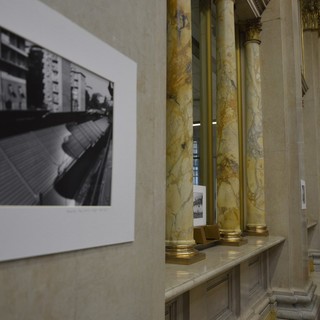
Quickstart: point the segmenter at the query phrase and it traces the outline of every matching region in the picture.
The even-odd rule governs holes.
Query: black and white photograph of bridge
[[[47,50],[10,31],[0,27],[0,198],[0,205],[11,206],[111,206],[112,150],[112,133],[114,92],[114,82],[99,76],[54,53]]]

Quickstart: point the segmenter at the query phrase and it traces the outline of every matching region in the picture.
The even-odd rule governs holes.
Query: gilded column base
[[[224,231],[220,231],[220,243],[223,245],[236,246],[240,246],[245,244],[249,241],[248,240],[242,237],[240,232],[233,231],[233,232]]]
[[[166,246],[166,263],[176,264],[189,265],[205,259],[205,254],[200,252],[194,248],[194,245],[175,245],[171,246]]]
[[[246,235],[251,236],[268,236],[269,234],[267,227],[268,226],[251,226],[247,225],[245,232]]]

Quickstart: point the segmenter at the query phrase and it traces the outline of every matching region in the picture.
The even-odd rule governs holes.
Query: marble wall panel
[[[266,191],[266,212],[270,215],[268,219],[268,227],[271,234],[275,232],[287,237],[289,245],[283,247],[273,277],[273,284],[284,286],[293,286],[304,287],[307,281],[306,264],[306,223],[305,214],[301,211],[300,194],[300,181],[303,177],[304,173],[303,144],[303,126],[301,86],[301,52],[299,32],[299,19],[297,1],[281,1],[275,0],[270,2],[262,17],[261,51],[262,94],[263,102],[264,124]]]
[[[234,268],[228,272],[216,277],[209,281],[190,290],[190,319],[204,320],[215,319],[234,319],[240,312],[239,308],[241,299],[239,293],[239,281],[238,268]]]
[[[45,257],[36,261],[35,259],[29,259],[24,261],[6,262],[0,264],[0,308],[1,318],[18,320],[19,319],[64,319],[73,318],[74,314],[75,306],[76,261],[74,253],[67,256],[63,255],[56,255],[53,260],[52,257]]]
[[[320,82],[318,76],[319,58],[319,39],[316,31],[305,31],[303,35],[304,43],[304,55],[305,77],[309,88],[304,97],[303,120],[304,118],[305,162],[305,169],[306,173],[305,177],[307,189],[307,207],[306,211],[308,220],[319,221],[319,196],[320,192],[319,171],[320,156],[318,147],[320,142],[319,136],[320,132],[318,119],[319,115],[318,107],[319,103],[319,84]],[[320,240],[319,227],[313,229],[309,235],[309,248],[320,249]]]
[[[278,31],[281,25],[279,18],[264,21],[264,14],[262,18],[261,47],[260,51],[261,55],[261,84],[263,108],[264,149],[265,153],[269,151],[282,150],[285,148],[285,134],[283,130],[285,123],[284,112],[282,108],[282,104],[284,93],[282,86],[278,86],[275,84],[283,82],[282,65],[278,51],[281,46],[281,39],[274,36]],[[270,10],[269,5],[265,14],[274,12]],[[269,66],[269,61],[273,62]]]

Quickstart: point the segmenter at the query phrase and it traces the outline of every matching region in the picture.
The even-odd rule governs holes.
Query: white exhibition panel
[[[112,80],[114,84],[113,149],[112,174],[112,197],[111,206],[101,207],[93,207],[75,206],[71,207],[55,206],[0,206],[0,261],[8,260],[107,245],[132,241],[134,240],[135,192],[136,168],[136,79],[137,68],[136,63],[50,8],[35,0],[0,0],[0,26],[17,34],[104,78]]]

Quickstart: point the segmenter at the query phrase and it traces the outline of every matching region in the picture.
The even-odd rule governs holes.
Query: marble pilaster
[[[192,148],[193,144],[192,81],[192,46],[191,23],[191,0],[167,0],[167,7],[167,95],[167,146],[166,150],[167,172],[167,188],[166,193],[167,197],[166,214],[166,258],[167,262],[187,264],[195,262],[195,260],[204,258],[204,254],[199,254],[194,248],[195,242],[193,236],[193,152]]]
[[[240,216],[239,179],[239,145],[237,91],[236,53],[235,40],[234,17],[234,0],[216,0],[217,20],[217,198],[218,220],[222,240],[232,243],[241,241]]]
[[[261,99],[261,83],[260,60],[260,42],[261,23],[259,18],[248,22],[246,30],[245,53],[245,88],[246,92],[245,96],[246,114],[246,179],[247,223],[246,230],[249,235],[267,235],[268,233],[266,225],[265,204],[264,160],[263,137],[262,110]]]

